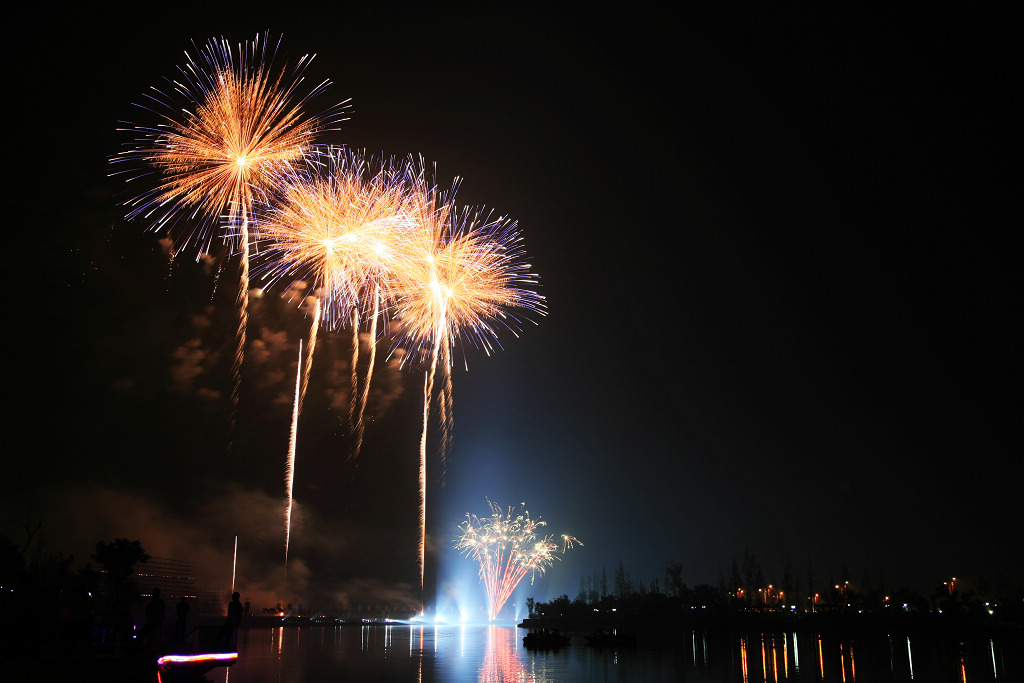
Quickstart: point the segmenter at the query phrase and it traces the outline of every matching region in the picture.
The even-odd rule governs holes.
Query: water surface
[[[844,683],[884,681],[971,682],[1024,680],[1020,640],[1001,637],[946,638],[935,636],[892,636],[881,634],[853,637],[833,637],[810,633],[774,633],[684,632],[653,645],[640,640],[635,648],[599,649],[586,646],[583,634],[574,634],[570,646],[553,651],[531,651],[522,646],[523,629],[510,626],[345,625],[242,629],[238,635],[239,661],[229,669],[217,669],[206,676],[210,681],[237,683],[273,683],[347,681],[403,683],[544,683],[548,682],[655,683],[683,681],[709,681],[725,683],[777,683],[781,681],[812,681]]]

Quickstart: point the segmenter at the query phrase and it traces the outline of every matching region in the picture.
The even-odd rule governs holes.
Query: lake
[[[217,669],[206,675],[210,681],[237,683],[339,682],[440,683],[558,682],[651,683],[686,681],[738,682],[821,681],[825,682],[924,681],[929,683],[999,681],[1024,681],[1024,666],[1020,636],[974,636],[967,638],[873,634],[844,637],[795,632],[753,633],[687,631],[655,646],[639,641],[635,648],[599,649],[587,646],[583,634],[574,634],[570,645],[555,651],[526,650],[522,644],[523,628],[489,625],[378,625],[313,626],[241,629],[238,634],[239,659],[232,667]]]

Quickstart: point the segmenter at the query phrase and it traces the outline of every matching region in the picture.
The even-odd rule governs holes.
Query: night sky
[[[929,592],[953,575],[967,583],[1002,576],[1022,584],[1019,419],[1020,219],[1018,78],[1009,68],[1019,44],[998,16],[822,14],[818,9],[710,16],[598,5],[583,12],[548,8],[457,11],[430,3],[408,8],[332,3],[330,11],[182,2],[162,9],[77,10],[28,24],[7,40],[8,223],[10,405],[1,533],[22,539],[24,515],[44,521],[37,544],[85,563],[95,541],[137,537],[153,556],[197,560],[206,579],[227,584],[235,535],[239,538],[239,585],[258,605],[286,599],[327,606],[387,595],[417,601],[417,466],[422,372],[378,364],[365,445],[354,462],[345,421],[348,333],[321,335],[299,436],[289,590],[282,589],[284,469],[297,348],[310,322],[280,287],[254,299],[236,430],[228,432],[238,257],[227,260],[216,284],[210,264],[187,246],[173,262],[143,220],[126,223],[121,203],[132,196],[107,164],[129,139],[117,122],[149,123],[148,113],[132,105],[213,36],[244,42],[265,31],[283,37],[279,64],[316,52],[308,80],[332,80],[321,106],[351,98],[350,118],[319,140],[388,155],[422,154],[444,184],[463,178],[458,200],[516,218],[549,310],[493,356],[461,346],[454,375],[455,443],[444,472],[434,455],[428,493],[429,564],[443,596],[477,590],[474,564],[449,548],[464,514],[525,501],[531,514],[584,542],[523,593],[541,600],[577,591],[581,577],[622,567],[646,584],[680,562],[687,584],[714,583],[749,551],[777,584],[788,560],[805,587],[809,560],[819,586],[841,574]]]

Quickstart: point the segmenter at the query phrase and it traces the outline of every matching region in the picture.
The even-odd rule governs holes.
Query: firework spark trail
[[[427,472],[426,427],[429,417],[429,399],[431,388],[433,371],[425,372],[424,385],[424,402],[423,419],[424,425],[419,448],[419,513],[418,518],[419,526],[418,563],[420,578],[421,598],[424,587],[425,567],[426,532],[426,516]]]
[[[359,308],[353,305],[351,315],[352,343],[351,372],[349,409],[348,419],[350,432],[356,432],[354,422],[356,415],[356,410],[358,403],[358,392],[359,386],[357,369],[359,356]]]
[[[358,414],[355,422],[356,428],[356,442],[353,457],[357,457],[361,449],[365,430],[363,421],[368,399],[370,386],[372,382],[376,351],[377,320],[380,315],[380,307],[381,295],[379,283],[375,285],[374,306],[370,324],[369,337],[369,356],[367,372],[364,382],[364,388],[361,395]]]
[[[519,321],[510,310],[518,308],[544,314],[543,297],[526,287],[537,282],[523,261],[519,235],[514,223],[503,218],[495,220],[469,211],[457,212],[451,202],[454,192],[446,194],[422,181],[422,175],[417,181],[414,204],[419,212],[418,227],[410,236],[411,247],[403,270],[395,285],[396,317],[404,324],[403,341],[413,357],[423,358],[428,366],[424,389],[423,420],[420,445],[420,568],[422,589],[426,543],[425,508],[427,434],[436,373],[442,372],[442,390],[439,398],[441,426],[441,461],[446,463],[451,440],[452,393],[451,384],[452,353],[456,341],[464,337],[491,353],[497,343],[498,324],[516,333]]]
[[[194,60],[186,51],[186,65],[178,68],[181,80],[169,80],[172,88],[170,96],[154,88],[140,107],[159,119],[155,125],[133,125],[122,129],[136,134],[131,147],[111,160],[116,163],[128,162],[127,180],[149,186],[128,202],[128,219],[151,219],[154,231],[179,221],[198,221],[192,227],[201,252],[208,252],[215,234],[219,233],[228,250],[236,247],[241,258],[239,297],[238,346],[233,364],[232,425],[237,411],[248,314],[250,215],[254,198],[271,191],[282,168],[301,163],[314,135],[341,121],[346,102],[335,105],[319,115],[307,116],[302,110],[330,84],[325,80],[301,97],[298,91],[311,56],[302,56],[290,72],[284,68],[275,75],[271,70],[280,41],[271,47],[269,33],[233,48],[226,39],[210,39]],[[224,220],[223,229],[216,228]]]
[[[546,522],[531,519],[523,504],[519,504],[523,512],[513,517],[511,506],[506,513],[495,503],[488,501],[492,515],[482,520],[475,515],[467,512],[467,520],[460,525],[461,535],[455,539],[454,547],[480,563],[480,574],[488,600],[488,613],[491,620],[495,619],[526,573],[531,573],[531,583],[537,574],[543,574],[552,563],[579,541],[572,536],[562,535],[561,553],[551,534],[537,540],[538,531]]]
[[[513,629],[491,625],[488,629],[488,644],[478,678],[479,683],[501,683],[513,681],[536,681],[535,677],[530,675],[522,662],[517,655],[517,637]]]
[[[211,289],[210,299],[210,303],[213,303],[219,284],[222,269],[223,261],[218,260],[213,280],[213,285]]]
[[[441,438],[440,451],[442,455],[441,460],[441,471],[440,478],[442,487],[445,483],[447,464],[447,454],[451,452],[452,445],[453,415],[452,376],[450,370],[444,373],[444,382],[438,399],[439,405],[439,420],[441,424]],[[450,347],[444,347],[445,357],[443,361],[446,367],[450,369]]]
[[[284,551],[285,569],[285,577],[287,577],[288,556],[290,541],[291,523],[293,504],[293,489],[294,481],[298,418],[300,410],[300,391],[303,366],[302,359],[302,345],[300,340],[299,347],[298,364],[296,376],[295,398],[293,404],[292,424],[290,433],[288,455],[286,466],[286,499],[285,530],[286,534]]]
[[[440,331],[443,327],[444,314],[442,305],[441,317],[438,325],[439,329],[433,351],[430,365],[425,378],[423,408],[423,421],[420,444],[419,491],[420,506],[419,517],[420,530],[419,553],[420,586],[422,591],[424,584],[426,536],[426,504],[427,482],[427,438],[431,400],[437,364],[437,355],[441,346],[443,336]]]
[[[391,245],[405,244],[401,232],[409,221],[406,217],[406,188],[395,180],[404,177],[392,169],[389,161],[381,161],[379,170],[371,172],[369,162],[358,153],[342,148],[323,148],[307,165],[280,175],[277,196],[264,202],[259,223],[259,239],[265,246],[265,259],[259,264],[260,272],[272,285],[277,282],[309,279],[318,295],[301,393],[304,397],[311,369],[316,339],[322,321],[328,329],[342,328],[348,315],[352,331],[350,421],[358,406],[356,455],[362,442],[362,418],[371,381],[377,320],[390,276],[399,266],[398,252]],[[372,321],[370,366],[364,383],[362,403],[358,402],[359,311],[367,290],[372,290],[374,299]],[[294,420],[298,421],[302,403],[299,399]]]
[[[317,298],[314,310],[314,314],[310,329],[308,347],[306,358],[302,387],[299,400],[299,411],[300,413],[307,389],[312,368],[313,360],[320,322],[322,308],[320,299]]]
[[[238,308],[238,323],[236,333],[237,346],[232,366],[233,385],[231,394],[232,406],[229,423],[229,428],[233,431],[237,418],[241,381],[241,369],[244,358],[244,351],[246,342],[249,300],[249,249],[248,226],[248,213],[243,209],[242,213],[241,234],[241,246],[242,252],[239,287],[237,298]]]
[[[285,579],[287,579],[287,572],[293,502],[294,474],[297,446],[297,430],[303,402],[307,391],[321,313],[321,302],[317,299],[309,335],[309,342],[305,359],[303,364],[302,343],[300,338],[297,375],[288,453],[286,464],[286,495],[287,501],[285,521],[286,536],[285,543]]]
[[[173,243],[168,243],[168,263],[167,274],[168,280],[173,274],[173,270],[177,253],[174,247]]]
[[[268,202],[259,222],[265,260],[260,263],[261,273],[271,282],[310,279],[323,304],[324,323],[330,331],[350,325],[352,334],[351,383],[349,417],[357,437],[351,457],[357,456],[362,443],[363,417],[376,357],[374,345],[378,318],[386,314],[381,303],[390,301],[391,281],[403,267],[404,234],[410,222],[405,174],[393,161],[367,159],[360,153],[345,148],[327,147],[317,150],[313,160],[302,168],[282,175],[277,198]],[[360,311],[371,308],[372,303],[370,364],[360,393],[358,370]]]
[[[227,254],[240,254],[238,344],[233,364],[232,425],[237,411],[248,320],[251,239],[268,243],[278,260],[267,268],[272,281],[286,276],[311,277],[320,293],[302,381],[297,377],[289,474],[289,530],[296,425],[307,386],[321,313],[328,329],[336,328],[350,311],[353,336],[351,414],[358,404],[355,455],[359,452],[375,356],[378,318],[400,320],[410,359],[427,360],[421,445],[421,589],[425,546],[426,443],[436,372],[443,372],[439,400],[442,463],[451,446],[452,404],[451,367],[455,344],[464,339],[492,354],[498,345],[499,326],[517,335],[521,321],[511,309],[544,314],[544,298],[528,288],[537,283],[524,260],[516,222],[455,209],[451,202],[458,180],[449,194],[437,191],[423,165],[410,160],[400,167],[383,160],[376,175],[366,173],[368,165],[361,155],[338,147],[321,154],[313,149],[312,136],[342,121],[347,100],[311,117],[302,110],[329,85],[325,80],[300,97],[299,88],[312,57],[304,56],[289,70],[272,71],[278,47],[267,34],[233,48],[226,39],[211,39],[194,60],[189,54],[167,94],[154,88],[140,107],[158,118],[156,124],[124,127],[136,135],[131,147],[111,160],[127,163],[128,170],[113,173],[148,187],[127,202],[127,219],[146,219],[156,231],[181,221],[192,229],[183,240],[197,242],[201,253],[208,253],[215,235],[222,240]],[[359,313],[369,308],[371,290],[370,358],[362,393],[358,387]],[[256,203],[272,207],[270,227],[257,217]]]

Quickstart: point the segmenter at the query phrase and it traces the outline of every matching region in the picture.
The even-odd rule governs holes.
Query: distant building
[[[143,597],[148,599],[154,587],[160,587],[162,597],[168,606],[169,614],[173,614],[174,605],[184,596],[190,605],[189,615],[193,621],[222,618],[226,613],[230,589],[199,586],[197,580],[197,563],[192,561],[152,557],[147,562],[137,565],[132,577]]]

